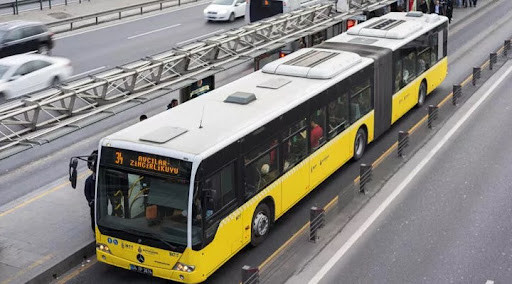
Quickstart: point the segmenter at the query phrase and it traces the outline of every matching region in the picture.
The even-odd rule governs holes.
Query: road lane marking
[[[76,270],[67,275],[62,278],[58,280],[57,284],[64,284],[87,270],[95,264],[97,263],[97,258],[93,256],[91,261],[82,266]]]
[[[179,46],[183,45],[189,42],[203,38],[208,36],[211,35],[219,33],[225,31],[224,29],[222,29],[206,34],[193,38],[177,43],[176,45]]]
[[[62,188],[65,186],[70,184],[70,182],[66,182],[64,183],[59,185],[32,198],[21,203],[10,209],[0,213],[0,217],[2,217],[13,212],[18,209],[23,207],[43,197]],[[89,172],[85,171],[77,176],[77,181],[83,179],[88,173]]]
[[[100,30],[124,24],[131,23],[136,21],[143,20],[149,18],[158,16],[172,13],[187,9],[192,8],[210,3],[212,1],[203,1],[192,5],[185,7],[152,15],[148,15],[143,17],[139,17],[135,19],[119,22],[109,25],[99,27],[92,29],[90,29],[79,32],[66,35],[58,36],[54,37],[55,40],[57,40],[82,34]]]
[[[509,67],[505,73],[499,77],[499,78],[486,92],[464,115],[448,132],[421,161],[386,199],[363,224],[328,261],[314,276],[308,283],[313,284],[319,283],[330,270],[374,222],[380,215],[391,203],[405,188],[409,183],[423,168],[454,134],[460,127],[473,113],[483,102],[503,81],[512,71],[512,67]]]
[[[70,77],[69,79],[74,79],[72,78],[80,77],[84,75],[92,73],[103,69],[107,67],[106,66],[103,66],[93,69],[77,74]]]
[[[310,222],[305,223],[302,228],[291,236],[286,242],[282,245],[273,253],[261,264],[257,267],[260,271],[265,269],[265,266],[274,258],[284,249],[300,235],[306,230],[310,223]]]
[[[173,28],[180,26],[182,25],[180,24],[176,24],[174,25],[173,25],[158,29],[154,30],[144,33],[128,37],[127,39],[134,39],[143,36],[151,34],[165,30]]]

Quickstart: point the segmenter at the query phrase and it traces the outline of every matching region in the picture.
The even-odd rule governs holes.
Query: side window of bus
[[[353,123],[369,112],[372,108],[371,93],[371,84],[370,79],[365,79],[357,83],[352,87],[350,101],[350,122]]]
[[[416,50],[413,46],[408,48],[404,48],[401,53],[402,58],[403,70],[403,80],[405,84],[407,84],[413,81],[416,77],[416,65],[417,59],[416,54]]]
[[[349,112],[348,105],[349,107],[348,100],[348,93],[343,93],[335,99],[328,103],[328,115],[329,119],[328,120],[329,130],[328,135],[329,139],[332,139],[338,134],[348,127],[348,122]]]
[[[230,164],[206,179],[203,186],[203,195],[205,199],[205,210],[206,218],[208,219],[215,215],[219,211],[230,203],[235,200],[234,179],[234,163]]]
[[[325,135],[326,133],[326,122],[325,107],[322,107],[313,112],[313,113],[310,117],[310,129],[309,133],[310,141],[310,151],[313,152],[321,146],[326,143]]]
[[[417,39],[416,41],[417,49],[417,55],[418,59],[417,66],[417,74],[420,74],[427,70],[431,67],[431,58],[430,51],[431,49],[429,43],[428,35],[426,34]]]
[[[302,161],[307,155],[307,124],[305,118],[300,121],[291,125],[284,133],[283,146],[283,171],[285,172],[290,169],[294,166]]]
[[[279,176],[279,144],[277,138],[272,138],[267,142],[257,147],[245,155],[244,160],[245,190],[245,199],[247,200],[273,181]]]
[[[396,61],[395,59],[394,68],[393,66],[394,82],[394,86],[393,84],[394,89],[393,92],[395,93],[399,91],[404,85],[404,83],[402,73],[402,61],[399,57]]]
[[[436,33],[429,35],[429,39],[431,50],[431,64],[432,66],[436,64],[438,60],[438,34]]]

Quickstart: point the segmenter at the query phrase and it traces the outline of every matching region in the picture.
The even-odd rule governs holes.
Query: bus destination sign
[[[153,154],[137,152],[129,150],[104,147],[101,154],[101,162],[102,164],[126,167],[135,169],[155,172],[168,175],[179,176],[187,175],[191,172],[183,167],[184,166],[191,163]]]

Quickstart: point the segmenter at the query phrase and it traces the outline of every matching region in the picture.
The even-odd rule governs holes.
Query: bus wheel
[[[270,210],[267,204],[261,202],[257,207],[255,211],[252,219],[251,230],[251,245],[256,246],[260,244],[264,241],[268,234],[270,230],[270,226],[271,222],[270,217]]]
[[[366,132],[363,128],[359,128],[357,132],[354,144],[354,152],[353,159],[357,161],[358,160],[363,156],[365,149],[367,141],[367,137]]]
[[[417,106],[419,106],[419,107],[424,105],[426,99],[426,95],[427,89],[426,82],[424,81],[422,81],[419,89],[418,100]]]

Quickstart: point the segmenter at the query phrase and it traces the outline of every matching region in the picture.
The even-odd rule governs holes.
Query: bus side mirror
[[[71,182],[71,186],[75,189],[76,188],[77,178],[77,169],[78,159],[74,157],[70,159],[69,168],[69,181]]]

